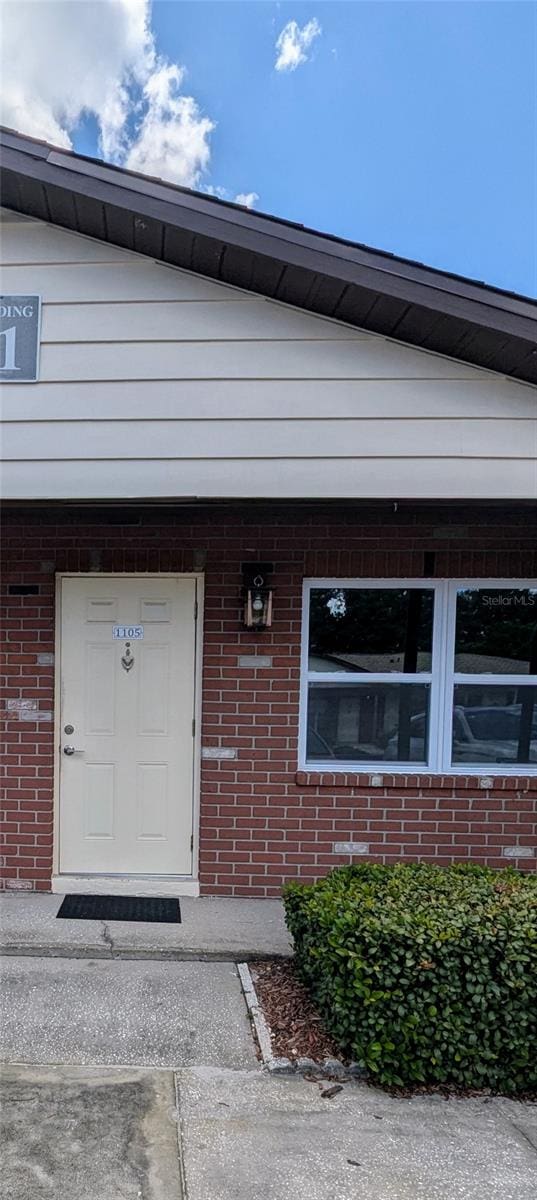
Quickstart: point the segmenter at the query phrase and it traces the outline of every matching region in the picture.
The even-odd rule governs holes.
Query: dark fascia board
[[[455,318],[468,324],[468,332],[486,331],[519,340],[521,353],[533,357],[532,349],[537,346],[537,301],[415,263],[185,189],[60,149],[7,130],[0,130],[2,171],[46,186],[51,185],[70,195],[91,198],[124,213],[126,223],[135,217],[151,219],[211,241],[269,259],[286,267],[295,267],[347,286],[357,286],[407,305],[415,305],[433,311],[440,318]],[[471,362],[471,346],[464,358]],[[534,378],[534,362],[529,379]]]

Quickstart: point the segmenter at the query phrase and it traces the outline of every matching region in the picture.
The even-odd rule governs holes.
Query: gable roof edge
[[[70,230],[130,249],[167,264],[196,272],[208,277],[370,331],[428,351],[440,353],[524,382],[537,383],[537,301],[443,272],[210,197],[63,150],[7,130],[0,130],[3,205]]]

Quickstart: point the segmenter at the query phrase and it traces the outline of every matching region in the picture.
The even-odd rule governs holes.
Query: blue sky
[[[212,178],[228,188],[259,193],[259,209],[510,289],[537,295],[537,89],[536,56],[537,8],[527,3],[232,3],[155,3],[152,22],[161,48],[188,65],[188,81],[202,105],[218,123],[213,139]],[[323,31],[314,44],[311,59],[289,74],[273,70],[275,36],[290,18],[301,24],[315,16]]]
[[[106,156],[143,170],[145,162],[163,174],[166,153],[176,180],[219,190],[229,197],[256,193],[255,208],[516,291],[537,296],[537,5],[524,2],[386,2],[272,3],[267,0],[155,0],[150,10],[146,0],[101,0],[87,8],[87,20],[102,23],[104,8],[142,12],[150,30],[152,62],[177,64],[175,80],[168,80],[168,99],[157,103],[158,114],[166,111],[165,157],[152,159],[151,144],[161,136],[154,122],[146,128],[144,146],[117,149],[129,130],[131,139],[143,108],[134,96],[123,126],[103,134],[103,111],[83,86],[76,116],[72,96],[78,85],[74,78],[69,95],[58,96],[59,84],[32,77],[27,87],[49,87],[52,128],[79,151]],[[290,21],[314,30],[297,68],[275,70],[277,38]],[[179,141],[170,143],[169,130],[179,109],[171,94],[191,96],[181,146],[188,142],[185,161],[177,166]],[[62,11],[61,29],[86,7],[82,0],[64,5],[42,0],[40,10]],[[84,49],[69,47],[69,60],[84,55]],[[86,79],[82,62],[77,78]]]

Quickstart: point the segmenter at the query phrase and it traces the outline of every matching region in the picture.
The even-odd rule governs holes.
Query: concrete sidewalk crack
[[[106,922],[102,922],[102,934],[103,940],[105,944],[108,948],[112,957],[114,956],[114,943],[108,926]]]
[[[509,1118],[510,1123],[513,1127],[529,1146],[530,1146],[534,1153],[537,1153],[537,1141],[534,1141],[531,1135],[526,1132],[513,1118]]]
[[[181,1115],[181,1103],[179,1079],[178,1073],[174,1071],[174,1082],[176,1109],[177,1141],[177,1146],[182,1194],[182,1200],[188,1200],[188,1188],[186,1176],[186,1167],[183,1150],[185,1133],[184,1124]]]

